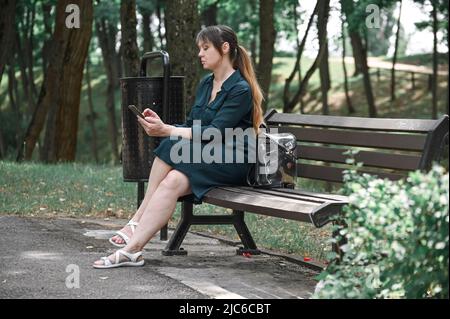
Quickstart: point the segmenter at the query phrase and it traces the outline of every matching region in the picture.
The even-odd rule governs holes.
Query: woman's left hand
[[[162,137],[170,135],[171,126],[164,123],[156,113],[148,109],[144,110],[145,120],[139,117],[138,116],[138,121],[143,128],[149,136]]]

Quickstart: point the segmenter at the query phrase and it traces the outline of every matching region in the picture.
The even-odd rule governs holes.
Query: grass
[[[53,214],[64,214],[78,216],[83,216],[104,213],[114,214],[120,211],[124,214],[132,212],[135,195],[135,189],[134,185],[123,182],[121,178],[121,168],[119,167],[72,164],[49,165],[37,163],[27,163],[17,164],[12,162],[0,161],[0,212],[35,216]]]
[[[65,164],[49,165],[31,162],[18,164],[13,162],[0,161],[0,214],[14,214],[22,216],[53,217],[67,216],[78,217],[109,217],[130,218],[135,211],[136,195],[136,183],[123,183],[121,167],[107,165]],[[331,235],[330,227],[316,229],[311,225],[280,219],[250,214],[246,214],[246,222],[258,246],[298,255],[311,257],[317,260],[323,260],[331,246],[326,242]],[[191,229],[212,234],[219,234],[234,240],[239,240],[233,226],[195,226]],[[230,210],[207,204],[195,206],[195,214],[229,214]],[[172,228],[176,225],[180,217],[180,203],[169,224]],[[310,184],[312,188],[321,186]]]

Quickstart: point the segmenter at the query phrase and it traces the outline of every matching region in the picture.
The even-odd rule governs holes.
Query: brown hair
[[[197,34],[196,43],[203,42],[211,42],[216,49],[223,55],[222,46],[223,42],[228,42],[230,49],[230,59],[234,68],[239,70],[250,86],[253,99],[253,111],[252,113],[253,127],[256,133],[258,133],[260,125],[264,122],[262,106],[263,94],[257,80],[252,62],[245,48],[239,45],[236,34],[230,27],[223,25],[218,25],[214,26],[209,26],[203,29]]]

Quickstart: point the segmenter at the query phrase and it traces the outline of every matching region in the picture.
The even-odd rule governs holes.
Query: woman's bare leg
[[[147,190],[144,198],[140,206],[135,214],[131,219],[132,221],[139,222],[139,221],[153,194],[161,182],[173,168],[167,164],[159,158],[155,156],[149,177]],[[112,239],[115,243],[120,244],[124,244],[124,240],[121,236],[116,235]],[[132,234],[130,226],[126,226],[121,229],[122,233],[123,231],[129,238]]]
[[[182,173],[176,170],[171,170],[161,182],[156,190],[151,197],[133,236],[130,241],[124,249],[125,251],[133,253],[143,250],[144,247],[153,236],[168,222],[174,211],[179,197],[184,196],[191,193],[191,190],[188,178]],[[100,265],[104,263],[101,259],[95,262],[95,264]],[[114,261],[114,254],[108,256],[113,263]]]

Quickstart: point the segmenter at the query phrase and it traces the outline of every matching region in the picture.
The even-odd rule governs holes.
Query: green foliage
[[[319,276],[321,288],[315,293],[314,298],[449,298],[449,278],[448,274],[449,258],[449,175],[442,167],[435,165],[429,173],[423,173],[418,171],[410,173],[406,180],[397,182],[382,180],[367,174],[360,175],[354,170],[346,172],[343,191],[350,197],[350,203],[344,211],[344,218],[347,228],[336,226],[342,236],[347,237],[347,243],[342,247],[344,252],[342,260],[334,259],[334,253],[329,256],[332,260],[328,268]]]
[[[111,0],[107,1],[95,2],[94,9],[94,17],[96,21],[101,21],[99,20],[104,19],[111,22],[111,24],[115,24],[117,25],[120,21],[120,0],[116,0],[112,1]]]
[[[241,44],[248,49],[250,49],[252,41],[256,41],[259,36],[259,2],[255,0],[249,1],[237,1],[228,0],[224,1],[219,1],[217,5],[217,20],[218,24],[222,24],[229,25],[236,33]]]

